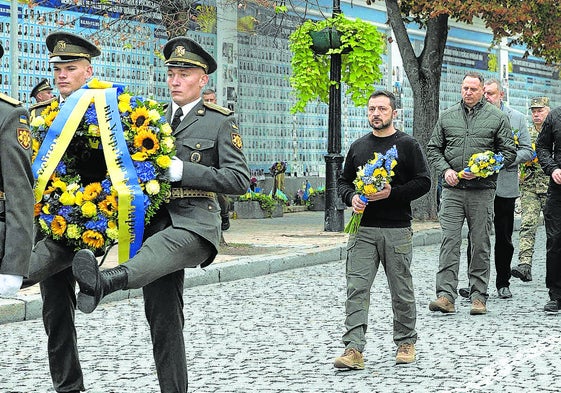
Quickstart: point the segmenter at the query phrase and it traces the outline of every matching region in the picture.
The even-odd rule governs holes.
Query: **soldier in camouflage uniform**
[[[532,281],[531,268],[534,249],[535,237],[540,215],[545,205],[549,181],[549,177],[542,171],[534,153],[534,159],[521,165],[520,174],[521,202],[521,225],[519,235],[519,265],[511,269],[511,274],[525,282]],[[532,112],[532,124],[529,128],[530,135],[535,150],[535,142],[545,119],[550,111],[549,102],[549,97],[536,97],[531,100],[530,108]]]

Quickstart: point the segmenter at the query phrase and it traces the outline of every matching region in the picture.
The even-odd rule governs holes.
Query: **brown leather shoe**
[[[432,311],[439,311],[443,313],[454,313],[455,311],[455,307],[453,303],[449,301],[446,297],[442,296],[440,296],[436,300],[429,303],[429,310]]]
[[[406,364],[414,362],[416,357],[416,352],[415,347],[413,343],[404,343],[399,345],[396,356],[396,364]]]
[[[364,361],[363,356],[361,352],[354,348],[347,348],[342,356],[338,357],[334,360],[334,368],[342,368],[360,370],[364,369]]]
[[[486,305],[481,300],[477,299],[473,300],[472,305],[470,312],[471,315],[482,315],[487,313]]]

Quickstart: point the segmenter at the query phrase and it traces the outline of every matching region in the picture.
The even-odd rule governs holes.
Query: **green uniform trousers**
[[[436,276],[436,291],[437,297],[444,296],[453,303],[457,297],[458,278],[460,259],[460,252],[462,240],[462,228],[465,220],[468,225],[471,243],[471,257],[468,269],[468,276],[472,301],[478,299],[485,303],[488,297],[488,286],[490,274],[490,265],[491,243],[490,238],[493,224],[495,189],[465,189],[445,188],[443,192],[439,217],[442,233],[442,239],[439,257],[439,264]]]
[[[360,227],[358,233],[350,236],[347,248],[346,273],[347,284],[346,317],[345,323],[346,329],[343,339],[346,348],[355,348],[362,352],[366,343],[365,335],[368,324],[368,315],[370,303],[370,291],[380,264],[384,267],[392,300],[393,318],[393,340],[398,345],[405,343],[415,343],[417,338],[416,326],[416,308],[413,284],[410,268],[412,257],[412,231],[410,227],[404,228],[394,228]]]

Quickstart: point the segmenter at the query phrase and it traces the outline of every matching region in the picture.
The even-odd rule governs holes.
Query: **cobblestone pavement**
[[[469,316],[469,301],[457,300],[457,313],[450,315],[430,313],[427,305],[434,297],[434,285],[439,245],[415,247],[413,269],[416,288],[419,339],[417,343],[418,359],[414,364],[395,366],[395,348],[391,334],[392,318],[389,294],[382,269],[375,281],[372,293],[365,371],[338,371],[332,367],[332,359],[342,353],[341,336],[343,332],[345,286],[343,261],[313,266],[265,276],[185,289],[186,336],[190,383],[189,392],[236,392],[282,393],[311,392],[561,392],[561,372],[558,366],[561,355],[561,316],[543,314],[542,308],[548,298],[545,286],[545,236],[542,226],[539,231],[532,283],[523,283],[514,277],[511,282],[512,299],[499,300],[492,284],[487,315]],[[158,391],[149,336],[140,298],[104,304],[91,315],[76,313],[82,364],[89,393],[149,393]],[[40,319],[0,325],[0,393],[53,392],[46,362],[46,340]],[[461,271],[461,285],[465,283],[465,271]]]

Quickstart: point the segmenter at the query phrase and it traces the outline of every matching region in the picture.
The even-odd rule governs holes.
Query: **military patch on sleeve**
[[[238,149],[239,150],[241,150],[243,146],[242,138],[240,134],[236,133],[231,133],[231,135],[232,145]]]
[[[18,128],[17,131],[17,139],[20,145],[26,150],[28,150],[31,146],[31,140],[32,142],[31,133],[27,128]]]
[[[23,115],[21,115],[19,119],[19,122],[22,124],[28,125],[28,120],[27,116]]]

